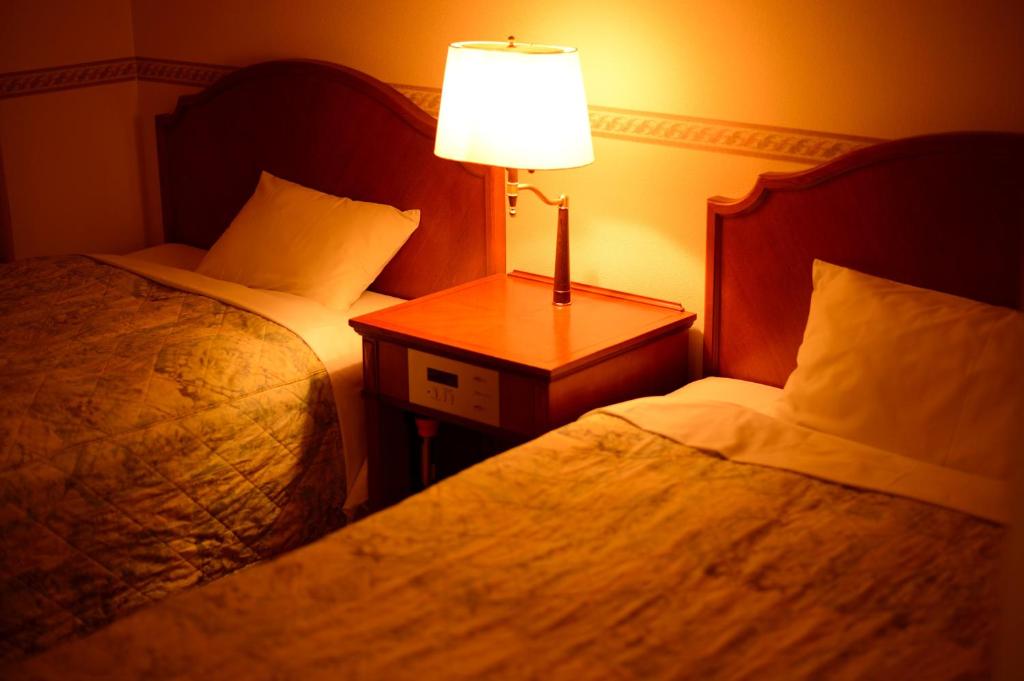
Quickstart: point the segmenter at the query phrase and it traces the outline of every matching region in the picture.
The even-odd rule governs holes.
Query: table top
[[[573,283],[572,305],[561,307],[552,304],[551,279],[519,272],[494,275],[352,319],[349,323],[361,334],[454,349],[511,363],[527,369],[547,373],[567,371],[601,356],[692,325],[695,315],[686,311],[678,304]]]

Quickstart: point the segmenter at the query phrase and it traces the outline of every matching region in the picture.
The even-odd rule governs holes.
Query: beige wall
[[[126,251],[143,245],[139,134],[137,128],[137,89],[135,81],[0,99],[0,144],[12,233],[7,235],[16,257],[84,251]],[[0,4],[0,73],[46,68],[130,56],[134,51],[130,0],[6,0]]]
[[[696,0],[519,0],[509,3],[468,0],[376,0],[372,2],[328,0],[175,0],[134,0],[137,52],[149,56],[241,65],[273,57],[313,57],[346,63],[390,82],[440,87],[446,43],[464,39],[499,39],[513,32],[521,41],[569,43],[580,48],[588,94],[592,104],[884,137],[963,127],[1001,129],[1022,125],[1021,84],[1024,80],[1024,46],[1019,38],[1024,22],[1024,10],[1018,0],[833,0],[733,0],[719,3]]]
[[[124,57],[133,54],[132,13],[131,0],[4,0],[0,5],[0,72],[18,71]]]
[[[591,105],[884,138],[955,129],[1024,129],[1024,41],[1019,40],[1024,4],[1014,0],[928,0],[884,1],[738,0],[724,4],[690,1],[519,0],[514,3],[482,3],[471,0],[378,0],[374,2],[327,0],[140,0],[20,2],[4,4],[5,32],[17,37],[3,46],[2,71],[131,55],[238,66],[272,58],[307,57],[346,63],[392,83],[440,88],[446,44],[457,39],[497,39],[513,32],[520,40],[569,43],[579,47]],[[171,109],[177,96],[191,88],[142,81],[0,101],[0,134],[19,256],[49,248],[124,250],[160,236],[152,115]],[[705,206],[707,196],[745,194],[760,171],[801,168],[806,164],[596,137],[596,163],[583,169],[540,173],[531,180],[548,192],[567,192],[572,198],[573,275],[578,280],[683,302],[688,308],[703,312]],[[509,230],[509,267],[549,273],[552,263],[554,212],[527,196]],[[77,217],[87,231],[53,226]],[[58,190],[75,209],[46,201]]]
[[[10,208],[15,257],[74,252],[122,252],[144,246],[139,158],[140,147],[136,127],[137,87],[133,81],[99,87],[76,89],[0,101],[0,136]]]

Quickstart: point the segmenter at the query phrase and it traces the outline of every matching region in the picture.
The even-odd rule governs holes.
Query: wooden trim
[[[642,303],[681,312],[686,310],[680,303],[664,300],[577,282],[570,282],[571,290],[597,294],[619,299]],[[513,270],[508,276],[553,285],[553,277],[517,270]]]
[[[721,291],[718,283],[721,279],[721,221],[714,204],[709,200],[707,214],[707,230],[706,243],[704,327],[702,343],[702,375],[707,376],[716,376],[720,373],[718,367],[720,335],[717,330],[720,317]]]

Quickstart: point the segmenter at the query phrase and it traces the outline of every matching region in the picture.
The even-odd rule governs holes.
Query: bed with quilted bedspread
[[[327,373],[318,358],[297,335],[273,322],[205,296],[175,290],[84,256],[22,260],[0,267],[0,554],[0,659],[37,651],[71,635],[90,631],[133,609],[305,543],[344,523],[345,473],[338,423]]]
[[[52,650],[15,671],[26,678],[296,678],[467,678],[832,678],[981,678],[988,670],[997,593],[996,560],[1004,528],[956,511],[816,480],[796,473],[728,461],[643,430],[610,414],[595,414],[490,460],[306,548],[138,613],[89,638]]]

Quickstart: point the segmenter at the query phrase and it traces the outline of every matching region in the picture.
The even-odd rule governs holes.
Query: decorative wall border
[[[854,149],[877,143],[882,139],[833,133],[607,107],[591,105],[590,110],[591,129],[595,136],[630,141],[812,164],[823,162]],[[206,87],[237,67],[142,57],[129,57],[73,65],[0,74],[0,99],[135,80],[199,87]],[[440,102],[440,89],[396,84],[396,88],[427,113],[437,116]]]
[[[597,136],[701,150],[805,163],[820,163],[850,151],[884,141],[882,139],[792,128],[780,127],[669,114],[590,106],[590,118],[592,133]]]
[[[882,139],[791,128],[770,126],[589,105],[591,129],[594,136],[719,152],[806,163],[820,163],[857,148],[879,143]],[[439,109],[441,89],[395,84],[395,88],[426,112],[436,117]]]
[[[399,84],[393,84],[391,85],[409,99],[425,112],[436,118],[438,115],[441,96],[441,90],[438,88],[432,88]]]
[[[233,71],[237,67],[141,57],[126,57],[64,66],[5,73],[0,73],[0,99],[40,94],[56,91],[102,85],[135,80],[159,82],[201,87],[208,86],[225,74]]]
[[[139,57],[135,59],[138,67],[138,77],[140,81],[160,82],[201,87],[207,87],[215,82],[224,75],[233,71],[238,67],[222,65]]]
[[[133,58],[121,58],[48,68],[5,73],[0,74],[0,98],[8,98],[134,80],[137,78],[137,60]]]

